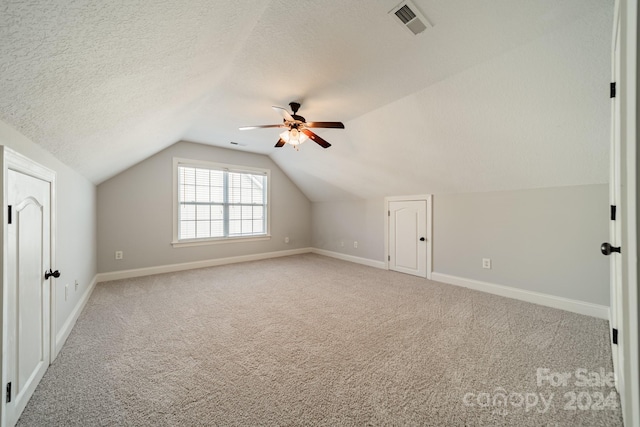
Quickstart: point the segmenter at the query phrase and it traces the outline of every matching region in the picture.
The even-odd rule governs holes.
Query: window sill
[[[187,240],[173,241],[171,243],[174,248],[186,247],[199,246],[221,244],[230,243],[249,242],[269,240],[271,239],[271,235],[261,235],[259,236],[254,236],[236,237],[226,238],[204,239]]]

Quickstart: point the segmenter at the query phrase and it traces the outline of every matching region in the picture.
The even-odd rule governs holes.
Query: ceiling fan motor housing
[[[290,102],[289,104],[294,115],[296,114],[299,109],[301,105],[300,103],[294,102]]]
[[[296,102],[290,102],[289,104],[291,109],[293,113],[291,116],[294,120],[302,122],[306,122],[305,118],[301,116],[296,114],[299,109],[301,105],[300,103]]]

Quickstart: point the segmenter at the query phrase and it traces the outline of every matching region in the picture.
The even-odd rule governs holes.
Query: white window
[[[211,243],[240,239],[257,238],[269,238],[269,211],[268,198],[269,170],[182,159],[174,159],[174,246],[194,244]]]

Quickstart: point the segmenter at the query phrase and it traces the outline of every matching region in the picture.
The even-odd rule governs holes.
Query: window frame
[[[271,170],[269,169],[199,160],[175,157],[173,159],[173,237],[171,243],[173,247],[183,247],[207,245],[226,243],[249,242],[254,241],[269,240],[271,236],[270,222],[271,218]],[[180,207],[178,181],[178,168],[182,166],[226,171],[224,172],[247,173],[265,175],[267,181],[265,215],[266,214],[265,234],[242,236],[208,237],[204,238],[180,239],[178,234],[180,217],[179,212]],[[229,218],[227,216],[226,220],[228,225]]]

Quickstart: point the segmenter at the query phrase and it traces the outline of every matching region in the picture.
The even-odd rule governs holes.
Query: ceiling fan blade
[[[309,128],[333,128],[344,129],[345,127],[343,123],[341,122],[308,122],[304,125]]]
[[[264,128],[275,128],[288,127],[283,124],[276,124],[272,125],[262,125],[248,126],[240,127],[239,130],[248,130]]]
[[[273,109],[285,119],[283,120],[290,121],[295,121],[295,120],[289,112],[285,109],[281,107],[276,106],[272,106]]]
[[[331,144],[310,130],[308,129],[302,129],[301,132],[302,132],[306,135],[312,140],[321,146],[326,149],[327,148],[331,146]]]
[[[279,148],[285,145],[286,143],[281,137],[276,144],[275,147],[278,148]]]

